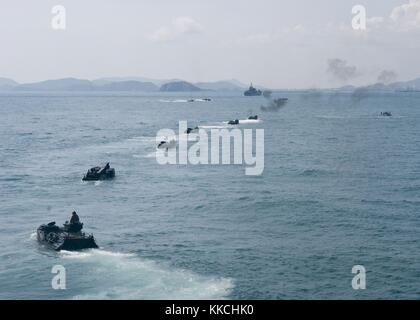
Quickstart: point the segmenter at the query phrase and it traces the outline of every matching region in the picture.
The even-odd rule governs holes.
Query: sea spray
[[[178,137],[185,136],[187,139],[178,139],[178,148],[173,147],[169,147],[171,140],[167,139],[162,142],[161,136],[176,136],[175,132],[171,129],[166,128],[158,131],[155,142],[159,145],[166,143],[167,147],[159,148],[156,154],[156,159],[159,164],[164,165],[186,164],[197,165],[220,165],[236,165],[245,164],[249,166],[254,166],[251,168],[247,167],[245,171],[245,175],[262,175],[264,168],[264,129],[255,129],[255,139],[254,141],[252,129],[227,128],[219,129],[210,129],[210,136],[205,129],[200,128],[198,133],[185,134],[188,128],[187,121],[179,121],[179,133]],[[243,120],[254,123],[260,120]],[[231,150],[233,147],[233,163],[232,161]],[[190,147],[187,142],[194,142]],[[252,155],[255,148],[255,157]]]
[[[76,282],[84,283],[82,292],[71,298],[76,299],[223,299],[228,298],[233,288],[233,280],[229,278],[219,278],[199,275],[187,270],[174,268],[163,262],[158,263],[154,261],[143,259],[132,253],[113,252],[104,250],[89,250],[81,252],[60,252],[61,256],[68,272],[67,276],[69,284]],[[83,273],[76,271],[84,269]],[[72,274],[78,275],[72,278]]]

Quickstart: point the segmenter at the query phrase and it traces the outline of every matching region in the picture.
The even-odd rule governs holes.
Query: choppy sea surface
[[[206,93],[213,101],[186,102],[192,97],[200,98],[203,94],[153,94],[1,93],[0,101],[0,299],[353,299],[420,298],[420,93],[394,93],[359,96],[327,93],[283,93],[289,100],[287,106],[277,112],[262,112],[259,107],[268,103],[263,97],[245,97],[235,93]],[[265,168],[262,176],[246,176],[243,165],[159,165],[154,157],[156,132],[163,128],[177,129],[179,120],[187,120],[190,126],[223,127],[228,119],[244,119],[252,113],[260,115],[261,122],[241,124],[240,128],[263,128],[265,132]],[[37,243],[35,232],[40,224],[52,221],[62,224],[74,209],[78,212],[87,232],[93,232],[101,249],[81,252],[54,252]],[[84,184],[81,179],[87,168],[109,162],[116,170],[115,180]],[[63,265],[66,269],[66,290],[54,290],[51,286],[53,265]],[[366,272],[366,290],[354,290],[351,285],[353,265],[364,265]],[[392,111],[393,117],[379,117],[381,111]]]

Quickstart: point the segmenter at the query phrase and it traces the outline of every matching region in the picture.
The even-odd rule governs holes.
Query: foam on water
[[[71,251],[61,250],[59,253],[62,258],[69,259],[83,259],[96,256],[98,257],[102,256],[117,257],[135,257],[135,254],[133,253],[113,252],[100,249],[90,249],[92,250],[80,251]]]
[[[241,119],[243,120],[239,120],[239,124],[257,124],[262,122],[262,120],[260,119],[255,120],[251,119]],[[234,127],[234,125],[230,125],[229,126],[228,121],[224,121],[223,124],[226,129],[226,127],[230,128]]]
[[[160,99],[159,102],[168,103],[181,103],[188,102],[188,100],[184,99],[178,99],[172,100]]]
[[[137,254],[114,252],[99,249],[80,252],[61,251],[60,255],[64,262],[70,278],[72,268],[76,270],[81,269],[85,270],[84,274],[78,274],[78,281],[87,281],[85,288],[81,293],[71,297],[73,299],[221,299],[228,298],[233,286],[233,280],[226,278],[204,277],[187,270],[173,268],[164,264],[159,264],[153,261],[140,258]]]
[[[199,126],[200,129],[224,129],[229,127],[227,123],[227,122],[224,123],[212,125]]]
[[[262,122],[260,119],[255,120],[251,119],[245,119],[243,120],[239,120],[239,123],[242,124],[254,124]]]
[[[197,99],[194,99],[195,102],[212,102],[201,98]]]

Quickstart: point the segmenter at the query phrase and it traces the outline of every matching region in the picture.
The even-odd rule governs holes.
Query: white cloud
[[[374,29],[386,29],[389,31],[401,32],[410,31],[417,29],[420,29],[420,0],[409,0],[409,2],[402,5],[396,7],[392,9],[390,15],[387,17],[371,17],[367,19],[367,25],[368,31]]]
[[[354,30],[348,22],[343,22],[339,24],[331,23],[327,24],[327,28],[331,31],[336,30],[346,33],[356,35],[360,37],[366,36],[373,31],[392,33],[393,32],[399,32],[420,31],[420,0],[408,0],[409,2],[393,8],[388,16],[377,16],[367,17],[366,22],[367,30],[366,28],[367,33]]]
[[[305,29],[303,25],[299,24],[295,26],[292,28],[293,33],[294,32],[301,32],[305,31]]]
[[[172,32],[166,27],[161,27],[155,31],[151,34],[149,35],[149,39],[153,40],[154,41],[165,41],[170,40],[173,36]]]
[[[405,31],[416,28],[420,28],[420,0],[410,0],[409,3],[396,7],[393,9],[390,15],[390,20],[401,30]]]
[[[171,27],[163,26],[156,30],[152,33],[148,35],[148,38],[153,41],[167,41],[172,40],[179,37],[183,35],[194,34],[200,33],[203,29],[201,25],[192,18],[187,16],[181,16],[183,17],[178,17],[173,20]]]
[[[176,17],[178,18],[174,19],[173,24],[175,28],[175,32],[179,34],[181,34],[200,33],[202,31],[202,27],[200,24],[190,17]]]

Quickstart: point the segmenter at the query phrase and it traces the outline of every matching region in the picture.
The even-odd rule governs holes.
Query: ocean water
[[[420,93],[396,93],[355,96],[348,94],[284,93],[290,100],[286,107],[275,113],[261,112],[259,108],[268,102],[262,97],[248,98],[232,93],[211,93],[213,101],[188,103],[189,95],[150,94],[146,95],[125,94],[1,93],[0,98],[0,299],[355,299],[420,299],[420,253],[419,249],[420,211]],[[156,132],[163,128],[177,129],[179,120],[187,120],[191,126],[223,127],[229,119],[245,119],[250,113],[259,114],[262,122],[241,124],[240,128],[263,128],[265,132],[265,168],[262,176],[246,176],[242,165],[209,166],[203,165],[159,165],[154,157]],[[101,249],[81,252],[54,252],[37,243],[35,231],[40,224],[52,221],[63,223],[74,209],[78,212],[87,232],[93,232]],[[84,183],[80,180],[87,169],[109,161],[116,170],[116,179],[99,183]],[[51,268],[56,264],[66,267],[66,290],[53,290]],[[353,265],[363,265],[367,270],[365,290],[354,290],[351,285]],[[382,111],[392,111],[392,118],[377,116]]]

